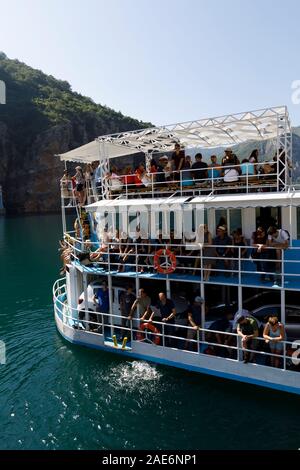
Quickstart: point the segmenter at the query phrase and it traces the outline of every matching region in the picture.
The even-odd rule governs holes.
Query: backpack
[[[289,231],[285,229],[280,229],[283,230],[288,236],[288,240],[290,243],[290,235]]]

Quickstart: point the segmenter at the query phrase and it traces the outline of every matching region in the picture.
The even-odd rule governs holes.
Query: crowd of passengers
[[[136,167],[128,166],[119,169],[115,166],[111,167],[108,173],[104,177],[107,181],[111,191],[120,191],[125,188],[130,189],[140,189],[150,187],[158,188],[163,187],[175,188],[180,180],[183,186],[193,187],[195,185],[205,185],[213,179],[216,183],[225,182],[223,183],[251,182],[264,179],[266,181],[276,178],[277,170],[277,155],[274,156],[272,161],[259,163],[259,151],[255,148],[247,158],[240,161],[230,148],[226,149],[219,163],[216,155],[211,155],[209,164],[204,161],[201,153],[197,153],[193,163],[191,156],[185,154],[179,143],[176,143],[171,157],[164,155],[150,161],[149,169],[145,167],[145,163],[141,162]],[[87,165],[84,170],[80,165],[76,167],[72,177],[66,169],[60,181],[62,196],[65,200],[65,205],[71,206],[75,199],[81,207],[85,204],[89,188],[94,194],[98,194],[102,185],[101,168],[98,161]],[[290,166],[290,161],[286,162],[285,153],[280,149],[279,167],[278,172],[284,178],[282,173],[285,169],[286,163]]]
[[[198,350],[198,340],[202,345],[199,351],[207,354],[232,358],[237,358],[237,336],[230,333],[236,333],[240,338],[244,363],[255,362],[257,351],[264,351],[268,353],[266,363],[274,367],[282,367],[283,342],[286,336],[284,326],[275,315],[270,315],[265,324],[260,326],[257,321],[249,311],[245,310],[238,311],[234,317],[232,313],[225,313],[224,317],[214,321],[206,331],[201,336],[202,305],[205,301],[199,296],[195,296],[182,313],[177,313],[174,301],[166,296],[165,292],[160,292],[154,303],[144,288],[140,288],[136,297],[132,286],[128,285],[119,297],[119,307],[122,318],[121,328],[116,327],[116,333],[121,342],[125,336],[130,338],[131,323],[134,327],[134,339],[144,340],[145,336],[138,335],[141,325],[146,323],[149,329],[148,340],[154,342],[155,336],[163,331],[165,338],[164,346],[171,347],[192,351]],[[109,334],[109,320],[104,314],[109,312],[109,289],[105,279],[97,290],[93,299],[97,306],[95,311],[89,311],[90,330],[95,332],[102,333],[102,327]],[[79,310],[79,318],[85,326],[85,314],[83,310]],[[264,339],[264,343],[258,340],[259,336]],[[162,344],[160,340],[155,344]],[[207,311],[205,303],[203,308]],[[151,324],[156,327],[151,329]]]
[[[80,262],[85,265],[95,265],[107,270],[109,261],[110,269],[119,272],[128,272],[137,270],[141,273],[155,273],[154,256],[158,250],[167,246],[176,258],[176,272],[184,274],[200,275],[201,261],[201,253],[200,246],[202,246],[203,281],[209,281],[211,273],[216,274],[220,273],[226,276],[233,276],[239,271],[239,258],[243,260],[250,259],[256,264],[256,271],[260,273],[261,282],[271,281],[277,284],[281,282],[280,274],[281,270],[282,250],[288,249],[290,242],[290,235],[288,231],[272,225],[267,228],[260,226],[253,232],[250,247],[240,227],[235,230],[229,235],[225,221],[221,218],[217,226],[215,237],[210,233],[207,224],[200,225],[197,232],[199,244],[196,239],[176,239],[172,230],[169,239],[162,238],[161,232],[156,239],[150,239],[136,227],[136,237],[130,238],[126,235],[121,235],[117,229],[114,233],[106,227],[103,233],[102,240],[97,248],[90,240],[90,229],[88,219],[83,220],[83,252],[76,251],[72,239],[61,241],[61,256],[63,263],[61,274],[64,274],[66,265],[73,259],[77,257]],[[77,218],[74,227],[77,240],[81,238],[81,229]]]

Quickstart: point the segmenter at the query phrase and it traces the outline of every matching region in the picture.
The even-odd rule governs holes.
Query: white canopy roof
[[[275,192],[240,194],[228,194],[195,197],[189,202],[196,204],[203,204],[207,208],[236,208],[259,207],[273,207],[298,206],[300,203],[300,191],[294,191],[292,192]]]
[[[293,191],[289,192],[278,192],[239,194],[232,195],[228,194],[205,196],[198,196],[193,198],[187,197],[154,198],[136,199],[123,199],[101,200],[85,207],[88,212],[94,212],[98,210],[103,211],[109,210],[110,207],[117,208],[124,206],[132,207],[134,206],[139,207],[146,206],[150,207],[159,205],[170,206],[177,204],[203,204],[205,208],[236,208],[259,207],[277,207],[296,206],[300,206],[300,191]]]
[[[103,199],[92,204],[85,206],[85,209],[89,212],[93,212],[99,209],[103,211],[108,211],[112,207],[114,208],[127,206],[132,207],[152,206],[163,205],[168,206],[166,205],[182,204],[188,200],[188,197],[173,197],[171,198],[152,198],[154,199],[147,198],[141,199],[117,199],[107,200]]]
[[[98,137],[96,140],[76,149],[60,155],[61,160],[66,160],[80,162],[89,162],[106,158],[112,158],[142,152],[147,153],[172,151],[175,142],[179,142],[187,148],[211,148],[223,146],[232,146],[250,140],[263,140],[275,138],[279,134],[290,132],[290,124],[286,106],[276,107],[212,118],[204,119],[182,123],[150,128]]]

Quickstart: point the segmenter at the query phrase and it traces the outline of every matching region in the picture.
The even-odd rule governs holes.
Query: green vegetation
[[[72,91],[70,84],[65,81],[56,79],[52,76],[46,75],[42,71],[34,69],[19,61],[8,59],[4,53],[0,52],[0,79],[5,80],[7,92],[7,105],[0,107],[0,120],[5,123],[14,139],[14,143],[19,150],[31,144],[38,134],[52,126],[69,122],[75,125],[84,125],[87,142],[98,135],[145,127],[150,125],[123,115],[105,106],[99,105],[89,98]],[[78,138],[78,144],[84,144]]]

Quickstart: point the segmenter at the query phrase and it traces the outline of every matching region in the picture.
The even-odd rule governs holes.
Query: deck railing
[[[165,348],[170,348],[184,351],[191,354],[205,355],[209,354],[215,356],[238,362],[243,361],[244,353],[248,353],[254,356],[251,361],[262,366],[270,366],[269,360],[280,360],[280,368],[284,370],[293,370],[300,371],[300,361],[298,357],[299,342],[281,341],[283,348],[282,353],[273,354],[267,350],[264,337],[256,337],[257,345],[252,349],[243,348],[241,344],[241,337],[235,332],[222,331],[198,327],[195,331],[193,327],[175,323],[168,323],[160,321],[143,321],[138,318],[129,319],[124,315],[89,310],[72,308],[67,302],[65,279],[60,279],[53,285],[53,296],[55,312],[63,323],[77,330],[83,330],[91,334],[98,334],[111,338],[115,337],[121,344],[126,336],[128,344],[141,341]],[[151,324],[156,328],[155,332],[140,328],[142,323]],[[217,335],[222,338],[217,340]]]
[[[298,290],[300,281],[300,247],[290,247],[286,249],[278,249],[274,247],[265,247],[263,253],[257,258],[253,257],[256,251],[255,247],[249,246],[223,245],[210,245],[188,242],[186,245],[166,242],[154,243],[148,240],[144,240],[140,243],[128,242],[103,242],[99,248],[99,243],[85,242],[74,238],[72,233],[66,238],[66,242],[72,251],[72,259],[87,266],[93,267],[113,275],[123,272],[129,276],[133,273],[140,274],[168,276],[177,280],[189,280],[197,282],[216,282],[239,285],[274,285],[278,287],[285,287],[292,290]],[[175,255],[175,263],[172,264],[172,257],[168,256],[168,251]],[[161,249],[163,254],[158,259],[157,254]]]
[[[109,175],[98,181],[91,179],[87,180],[85,190],[87,203],[92,203],[103,198],[115,198],[120,196],[124,198],[147,197],[162,197],[174,194],[183,195],[197,195],[231,193],[245,193],[263,191],[277,191],[285,189],[290,180],[289,176],[283,178],[280,172],[280,178],[276,163],[272,161],[265,162],[244,164],[210,167],[206,169],[185,169],[178,172],[173,171],[152,173],[146,172],[139,176],[135,174]],[[70,181],[66,192],[66,184],[62,190],[62,200],[69,202],[63,205],[68,206],[76,197],[76,192]],[[285,168],[285,172],[289,173],[289,169]]]

